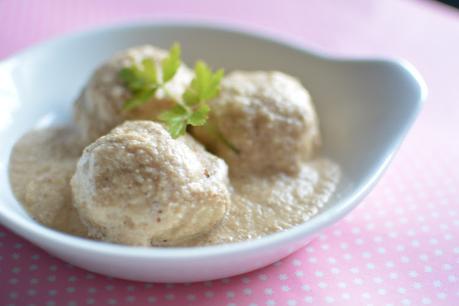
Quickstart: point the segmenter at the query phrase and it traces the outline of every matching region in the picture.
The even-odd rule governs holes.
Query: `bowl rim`
[[[418,71],[409,63],[402,59],[395,59],[351,57],[340,57],[313,50],[289,39],[279,37],[275,34],[268,34],[249,28],[229,24],[204,21],[185,21],[167,20],[149,21],[143,21],[116,23],[78,31],[60,36],[24,49],[0,61],[0,65],[10,62],[37,52],[43,52],[48,49],[57,47],[71,41],[82,39],[87,37],[122,31],[130,31],[143,28],[183,28],[195,30],[214,30],[260,40],[297,51],[318,58],[332,61],[341,62],[378,63],[398,66],[403,73],[409,75],[418,86],[418,99],[416,103],[416,108],[402,130],[397,135],[393,147],[389,149],[384,159],[366,181],[362,184],[347,198],[343,200],[338,200],[336,204],[319,213],[309,220],[292,228],[256,239],[226,244],[194,247],[141,247],[121,245],[87,239],[60,232],[46,227],[15,212],[5,209],[0,210],[0,220],[3,225],[28,240],[37,241],[45,240],[69,248],[76,248],[87,252],[127,258],[172,259],[186,260],[236,254],[257,250],[267,250],[277,244],[297,241],[301,237],[317,235],[320,230],[334,223],[358,205],[360,201],[377,181],[390,162],[416,117],[427,95],[427,86]]]

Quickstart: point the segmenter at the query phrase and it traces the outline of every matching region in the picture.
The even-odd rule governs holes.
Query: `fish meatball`
[[[91,237],[103,240],[122,244],[148,246],[169,246],[184,245],[208,232],[221,222],[230,204],[228,185],[227,167],[224,161],[206,152],[203,147],[187,135],[175,141],[160,124],[150,121],[127,121],[106,135],[100,138],[85,149],[71,181],[74,204]]]
[[[153,119],[162,111],[171,107],[174,103],[169,96],[166,95],[164,90],[160,89],[158,90],[152,100],[136,108],[129,111],[123,111],[123,105],[132,95],[128,88],[125,86],[119,76],[121,69],[131,66],[133,62],[139,63],[143,60],[148,58],[153,60],[157,67],[158,77],[161,78],[161,69],[159,69],[162,60],[167,57],[168,51],[147,45],[129,49],[115,55],[96,70],[86,87],[82,91],[74,106],[74,115],[77,126],[79,127],[82,138],[88,144],[101,136],[106,134],[113,128],[128,119]],[[193,77],[193,72],[182,63],[173,79],[168,82],[165,86],[168,93],[174,98],[180,97],[183,93]]]
[[[228,163],[230,169],[244,170],[252,172],[267,171],[283,171],[291,173],[296,173],[300,167],[301,162],[310,158],[320,143],[320,136],[317,116],[307,90],[295,78],[280,72],[246,72],[238,71],[232,73],[222,80],[220,96],[210,102],[211,112],[208,126],[195,128],[192,133],[195,137]]]

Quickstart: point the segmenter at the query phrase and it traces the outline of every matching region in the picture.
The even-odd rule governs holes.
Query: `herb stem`
[[[159,88],[163,90],[165,94],[165,96],[181,106],[189,113],[193,112],[192,111],[183,101],[181,97],[174,97],[171,92],[167,89],[164,83],[160,83],[162,84],[159,84]]]
[[[212,123],[208,122],[206,126],[211,133],[220,141],[236,154],[240,155],[240,150],[226,138],[217,126],[216,126]]]

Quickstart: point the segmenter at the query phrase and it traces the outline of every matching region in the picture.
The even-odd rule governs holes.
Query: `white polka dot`
[[[309,304],[312,304],[313,300],[313,297],[311,296],[306,296],[305,298],[304,296],[304,301]]]
[[[308,260],[309,262],[313,264],[317,262],[317,258],[313,257],[310,257]]]
[[[404,299],[401,301],[402,305],[411,305],[411,301],[408,299]]]
[[[264,274],[262,274],[258,276],[259,279],[263,281],[266,281],[268,278],[268,276]]]
[[[409,276],[414,278],[418,276],[418,273],[415,271],[413,270],[408,273]]]
[[[301,261],[297,259],[296,259],[294,260],[293,260],[292,264],[295,266],[301,266]]]
[[[149,296],[147,299],[148,303],[155,303],[157,300],[158,299],[154,296]]]
[[[196,300],[196,295],[192,294],[188,294],[186,297],[186,298],[188,301],[192,301]]]
[[[447,293],[441,292],[437,294],[437,297],[442,300],[446,299],[447,295],[445,294]]]
[[[414,282],[413,284],[413,288],[417,289],[421,289],[422,288],[422,284],[421,284],[418,282]]]
[[[213,297],[214,296],[214,292],[212,291],[206,291],[205,294],[206,297],[209,298]]]
[[[315,274],[317,277],[322,277],[324,275],[322,271],[316,271]]]
[[[29,270],[32,271],[34,271],[38,269],[38,266],[35,264],[33,264],[29,266]]]
[[[164,296],[166,300],[169,300],[170,301],[175,299],[175,295],[171,293],[169,293]]]
[[[280,274],[278,278],[280,279],[278,280],[284,281],[288,279],[288,276],[285,274]]]
[[[431,304],[431,300],[428,298],[422,298],[422,303],[425,305],[430,305]]]
[[[301,286],[302,290],[303,290],[308,292],[312,290],[311,289],[309,285],[305,284],[304,284]]]
[[[132,286],[128,286],[127,288],[127,292],[128,291],[130,292],[135,291],[136,287],[131,285]]]
[[[359,269],[356,267],[354,267],[350,269],[350,272],[354,274],[358,274],[359,273]]]
[[[363,284],[363,280],[360,278],[355,278],[353,281],[354,284],[359,285],[359,286]]]
[[[93,287],[89,287],[91,288],[88,288],[88,292],[90,293],[94,293],[98,290],[97,289]]]
[[[339,274],[340,270],[337,268],[335,267],[331,269],[331,271],[330,269],[331,273],[335,274]]]
[[[297,301],[295,300],[290,299],[290,300],[287,301],[287,305],[290,306],[296,306],[297,305]]]
[[[406,256],[401,256],[400,261],[403,263],[409,263],[410,262],[410,258]]]
[[[327,261],[329,262],[327,263],[334,264],[336,263],[336,259],[332,257],[329,257]]]
[[[252,293],[252,289],[248,288],[244,288],[243,291],[245,295],[251,295]]]
[[[328,297],[325,297],[325,301],[330,304],[334,302],[336,300],[332,297],[330,296],[326,296]]]

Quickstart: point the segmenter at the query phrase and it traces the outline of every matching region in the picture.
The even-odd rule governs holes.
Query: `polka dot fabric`
[[[18,306],[65,305],[166,305],[227,306],[370,305],[459,305],[459,146],[457,139],[459,116],[457,81],[459,42],[451,37],[459,37],[459,14],[450,8],[425,1],[363,1],[357,0],[328,4],[324,1],[271,1],[231,1],[225,2],[197,1],[192,4],[182,1],[40,1],[0,1],[0,19],[4,25],[0,29],[0,57],[6,56],[33,42],[85,26],[137,18],[194,18],[227,22],[273,33],[331,52],[348,55],[381,55],[407,58],[417,66],[429,84],[430,96],[421,115],[389,169],[373,191],[358,208],[338,223],[322,232],[318,238],[294,254],[265,268],[237,277],[192,284],[167,284],[131,282],[94,274],[62,262],[0,226],[0,305]]]

